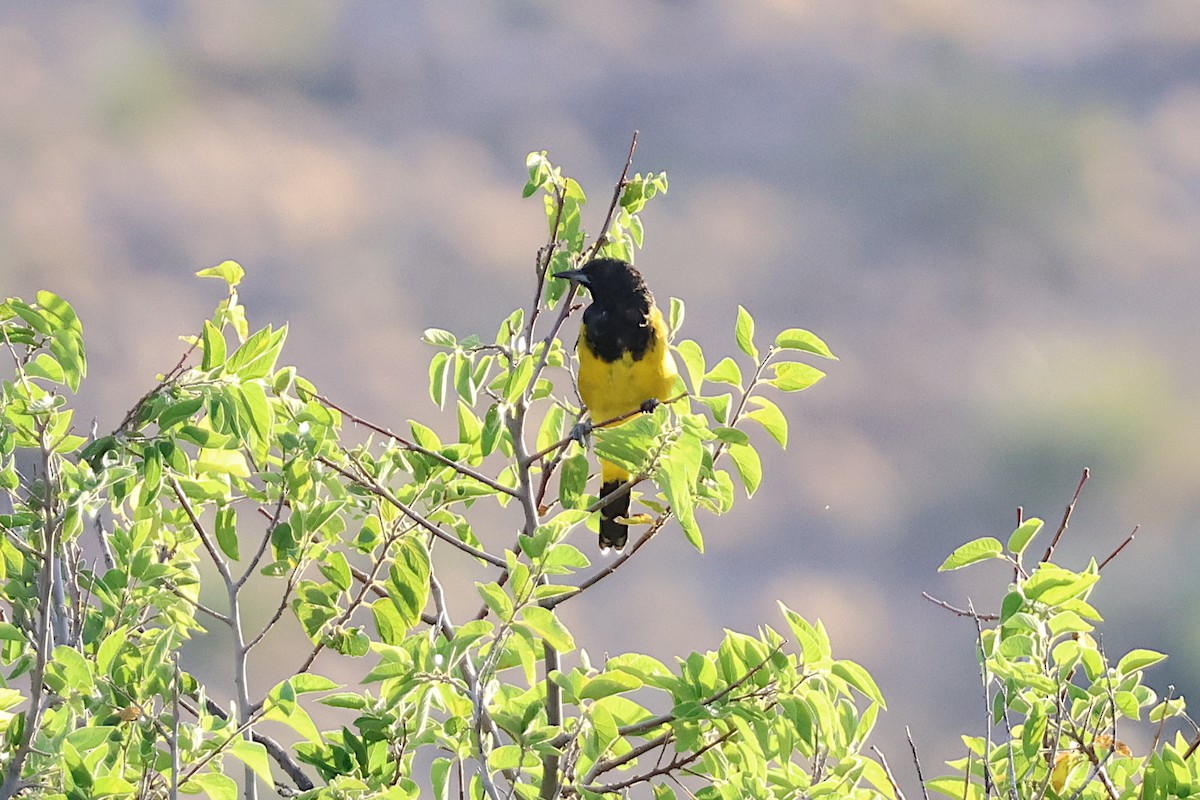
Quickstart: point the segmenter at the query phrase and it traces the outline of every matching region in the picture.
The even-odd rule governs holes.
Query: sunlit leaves
[[[577,642],[556,610],[618,561],[590,562],[595,540],[580,530],[593,513],[597,458],[622,466],[635,478],[629,524],[651,534],[675,523],[699,550],[704,512],[723,514],[733,506],[735,473],[751,495],[764,477],[756,449],[765,434],[783,445],[789,432],[782,408],[761,393],[812,379],[777,361],[789,349],[827,356],[811,339],[793,336],[757,343],[751,313],[739,306],[729,356],[706,360],[698,342],[683,339],[672,349],[690,397],[593,433],[589,444],[566,439],[581,411],[571,384],[572,348],[556,325],[567,283],[552,276],[597,253],[631,259],[644,242],[646,204],[669,186],[663,173],[625,175],[605,231],[585,231],[585,192],[541,152],[527,160],[526,196],[540,193],[550,237],[536,259],[539,299],[501,321],[494,338],[427,327],[420,338],[434,348],[426,374],[429,396],[445,415],[410,420],[404,433],[392,434],[398,418],[369,422],[353,416],[353,434],[343,439],[342,413],[293,367],[279,366],[288,328],[251,328],[236,292],[245,272],[233,261],[200,271],[228,288],[212,316],[185,336],[185,357],[156,384],[130,392],[136,404],[110,435],[98,435],[79,460],[60,456],[84,445],[62,387],[76,389],[86,370],[81,327],[69,305],[50,293],[0,304],[0,323],[18,354],[19,379],[6,383],[0,425],[0,484],[15,512],[5,515],[0,577],[14,592],[37,586],[39,527],[46,519],[14,465],[16,449],[52,457],[64,485],[52,496],[63,542],[72,542],[98,516],[109,568],[80,567],[74,579],[91,610],[67,621],[82,645],[57,648],[46,670],[47,709],[30,762],[67,764],[77,795],[128,794],[164,763],[162,734],[176,722],[164,714],[176,692],[203,701],[206,690],[184,669],[176,679],[172,656],[199,629],[237,627],[253,664],[243,686],[252,704],[225,718],[201,701],[180,728],[185,791],[233,800],[239,787],[221,773],[232,756],[270,786],[273,756],[242,736],[241,724],[283,723],[301,735],[293,755],[340,791],[417,796],[409,774],[424,749],[441,748],[429,775],[434,796],[451,796],[455,763],[526,772],[514,795],[535,795],[543,757],[561,749],[562,732],[578,731],[578,776],[671,730],[675,752],[707,750],[689,767],[727,796],[755,796],[745,771],[781,786],[811,778],[789,756],[824,729],[844,740],[825,756],[850,787],[876,779],[853,752],[874,723],[874,712],[856,710],[873,685],[857,665],[825,659],[802,665],[769,627],[755,637],[728,632],[717,652],[695,653],[672,668],[634,652],[542,673],[545,648],[571,653]],[[343,720],[322,733],[302,707],[300,695],[336,687],[304,671],[262,693],[255,649],[289,613],[308,637],[284,650],[271,670],[306,669],[318,659],[378,659],[356,685],[323,700]],[[1,678],[27,687],[33,658],[27,629],[37,615],[25,606],[0,625]],[[544,699],[548,678],[575,704],[562,724],[549,724]],[[479,596],[438,571],[457,545]],[[492,501],[521,507],[516,534],[493,530]],[[0,727],[27,698],[13,689],[0,691]],[[684,303],[673,299],[666,311],[673,342],[685,322]],[[108,746],[134,730],[154,731],[148,747]],[[478,715],[483,707],[496,726],[483,753]],[[248,580],[270,600],[258,609],[241,588]],[[465,779],[464,795],[483,796],[481,775]],[[15,716],[6,735],[17,743],[23,717]],[[1076,626],[1063,607],[1060,630]],[[648,768],[647,755],[627,767]]]
[[[793,350],[807,352],[829,359],[837,360],[826,344],[818,337],[809,331],[797,328],[792,328],[780,332],[775,339],[775,347],[784,350]]]
[[[754,333],[754,321],[751,315],[743,306],[739,305],[735,329],[735,338],[738,348],[757,363],[759,358],[758,350],[753,341]]]
[[[228,260],[213,267],[203,269],[195,273],[199,277],[213,277],[223,280],[231,289],[239,284],[244,277],[244,269],[236,262]]]
[[[746,418],[753,420],[762,426],[778,443],[781,447],[786,448],[788,436],[788,425],[787,420],[779,406],[767,398],[759,396],[749,398],[749,404],[757,407],[745,414]]]
[[[773,375],[767,382],[772,386],[785,392],[794,392],[809,388],[824,377],[825,373],[808,365],[794,362],[781,362],[772,365]]]
[[[980,561],[1002,557],[1003,547],[999,541],[992,537],[981,537],[956,548],[938,569],[942,571],[955,570]]]
[[[704,379],[711,382],[731,385],[740,388],[742,383],[742,374],[740,369],[737,364],[733,359],[726,357],[716,364],[709,372],[704,375]]]
[[[275,331],[270,325],[258,331],[252,335],[227,358],[222,371],[228,375],[234,375],[244,380],[264,377],[272,372],[287,335],[287,325]]]
[[[699,345],[692,340],[688,339],[680,342],[673,347],[684,364],[689,384],[693,393],[699,393],[703,382],[706,368],[703,353]]]
[[[552,612],[538,606],[526,606],[521,613],[521,624],[556,650],[562,653],[571,652],[575,647],[574,638]]]
[[[1035,518],[1030,518],[1022,523],[1010,536],[1007,547],[1008,551],[1016,555],[1021,554],[1030,541],[1042,528],[1044,523],[1041,519]]]

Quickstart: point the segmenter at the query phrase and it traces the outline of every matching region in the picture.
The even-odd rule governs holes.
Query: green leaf
[[[761,483],[762,477],[762,465],[756,450],[750,444],[731,444],[727,449],[734,463],[737,472],[742,482],[748,497],[752,497]]]
[[[565,411],[562,406],[555,404],[548,409],[539,428],[535,441],[535,449],[539,452],[555,444],[561,440],[562,427],[565,417]]]
[[[769,384],[785,392],[795,392],[808,388],[826,376],[825,372],[804,364],[789,362],[773,364],[774,377],[767,380]]]
[[[249,420],[250,426],[264,447],[271,439],[273,418],[265,391],[261,383],[257,381],[249,381],[244,383],[239,387],[230,387],[231,391],[236,390],[235,394],[240,409]]]
[[[429,392],[431,400],[440,408],[444,407],[447,388],[451,381],[453,362],[449,354],[441,350],[433,356],[429,369]]]
[[[318,701],[322,704],[332,707],[353,709],[360,710],[366,708],[368,701],[363,695],[351,692],[342,692],[326,696]]]
[[[653,800],[677,800],[677,796],[673,789],[666,784],[653,784],[653,790],[654,796]]]
[[[208,371],[222,365],[226,359],[226,343],[223,333],[209,320],[205,320],[202,335],[202,357],[201,370]]]
[[[381,642],[390,645],[399,645],[403,643],[409,626],[398,610],[396,605],[388,598],[381,598],[371,604],[373,620]]]
[[[448,758],[441,757],[434,759],[431,765],[431,784],[434,800],[450,800],[450,782],[449,778],[451,762]]]
[[[1075,573],[1051,563],[1043,563],[1024,583],[1023,592],[1030,601],[1036,601],[1051,606],[1057,606],[1084,594],[1100,579],[1097,573]]]
[[[421,338],[423,342],[439,347],[452,348],[456,347],[457,343],[456,337],[448,331],[436,328],[429,328],[424,330]]]
[[[219,547],[224,554],[235,561],[240,560],[236,524],[236,510],[231,506],[226,506],[218,509],[215,520],[215,532]]]
[[[1042,528],[1044,523],[1040,518],[1030,518],[1022,523],[1010,536],[1008,543],[1008,551],[1014,554],[1018,555],[1022,553],[1029,542]]]
[[[730,358],[726,357],[719,362],[704,376],[707,381],[732,385],[741,388],[742,374],[740,369],[736,363]]]
[[[487,605],[503,623],[511,620],[514,612],[512,601],[500,586],[494,582],[487,584],[476,582],[477,590]]]
[[[503,426],[501,407],[499,403],[494,403],[489,408],[485,416],[480,438],[481,455],[486,456],[493,452],[500,439]]]
[[[521,613],[523,623],[535,634],[560,653],[572,652],[576,646],[570,633],[557,618],[552,611],[536,606],[526,606]]]
[[[675,513],[686,538],[698,552],[703,552],[703,540],[701,531],[695,519],[695,487],[704,456],[703,444],[700,438],[685,428],[660,461],[656,470],[655,479]]]
[[[410,628],[419,622],[421,613],[427,603],[429,590],[430,564],[428,553],[423,542],[417,536],[406,536],[400,543],[397,549],[396,562],[392,566],[385,584],[390,599],[401,616],[406,628]]]
[[[747,445],[749,442],[749,436],[743,431],[734,428],[722,426],[719,426],[712,429],[713,433],[719,441],[729,444]]]
[[[825,343],[818,337],[809,331],[797,328],[791,328],[783,331],[778,334],[775,341],[775,345],[778,349],[805,351],[832,360],[838,360]]]
[[[439,450],[442,446],[441,440],[433,430],[427,426],[413,419],[408,420],[413,439],[417,445],[429,450]]]
[[[630,673],[619,671],[613,671],[604,673],[587,681],[579,695],[581,699],[594,700],[635,690],[641,687],[643,683],[640,679]]]
[[[333,551],[327,555],[324,562],[319,562],[318,566],[322,574],[341,591],[348,591],[352,584],[352,573],[347,557],[340,551]]]
[[[107,675],[114,659],[126,641],[128,627],[123,625],[118,627],[111,633],[104,637],[97,649],[96,660],[97,669],[100,674]]]
[[[967,543],[954,550],[938,569],[938,571],[949,571],[982,561],[1002,557],[1003,547],[999,541],[992,537],[983,537]]]
[[[528,356],[522,356],[509,374],[504,391],[504,400],[512,405],[521,396],[528,386],[535,367],[534,360]]]
[[[268,326],[254,333],[236,350],[230,355],[223,368],[223,372],[228,375],[235,375],[243,380],[250,380],[264,377],[272,372],[286,337],[287,325],[275,330]]]
[[[60,384],[65,383],[65,373],[62,367],[50,354],[42,352],[34,359],[25,365],[24,370],[26,376],[30,378],[41,378]]]
[[[559,470],[559,500],[564,509],[575,509],[584,507],[584,493],[589,473],[589,463],[586,455],[581,452],[577,452],[562,460]]]
[[[268,786],[274,788],[274,782],[270,767],[270,763],[265,747],[259,743],[236,737],[230,744],[230,753],[252,769]]]
[[[231,260],[227,260],[216,266],[200,270],[194,274],[199,277],[212,277],[224,280],[230,288],[237,286],[241,281],[245,275],[245,271],[238,263]]]
[[[788,425],[787,420],[780,408],[773,402],[765,398],[753,396],[748,399],[749,404],[759,406],[755,410],[747,412],[744,416],[759,423],[779,444],[781,448],[786,448],[788,435]]]
[[[211,800],[237,800],[239,788],[236,782],[231,778],[223,773],[211,772],[203,772],[193,776],[180,786],[180,794],[197,795],[202,795]]]
[[[1134,649],[1121,658],[1117,666],[1117,675],[1122,676],[1128,675],[1136,671],[1141,670],[1165,660],[1168,655],[1148,649]]]
[[[193,416],[200,409],[204,402],[204,396],[198,395],[177,402],[169,406],[159,415],[158,422],[160,430],[164,431]]]
[[[705,369],[705,359],[700,345],[691,339],[685,339],[673,347],[684,363],[692,393],[698,394],[703,384]]]
[[[599,457],[623,468],[632,473],[638,472],[646,461],[648,453],[654,448],[660,428],[659,416],[643,414],[633,418],[618,426],[594,430],[594,450]]]
[[[818,668],[830,659],[832,654],[831,644],[823,627],[819,621],[815,626],[808,622],[781,602],[777,603],[783,612],[786,620],[801,650],[803,664],[807,667]]]
[[[732,396],[728,393],[712,397],[698,396],[692,397],[698,402],[711,410],[714,417],[719,424],[724,424],[729,420],[729,416],[732,404]]]
[[[194,463],[197,472],[204,472],[234,475],[239,477],[248,478],[251,474],[244,455],[240,451],[204,448],[200,450],[199,454]]]
[[[685,305],[683,300],[671,296],[669,310],[669,326],[670,336],[674,337],[682,326],[685,318]]]
[[[735,327],[735,337],[737,345],[741,351],[750,357],[757,364],[759,360],[759,353],[753,341],[754,329],[754,322],[752,316],[743,306],[739,305]]]
[[[50,350],[64,372],[64,382],[72,392],[77,392],[82,378],[86,373],[86,359],[83,349],[83,343],[78,334],[65,328],[59,328],[54,331],[49,345]]]

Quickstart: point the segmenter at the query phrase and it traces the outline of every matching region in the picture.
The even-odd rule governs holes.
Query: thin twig
[[[470,545],[443,530],[397,498],[393,492],[368,475],[360,466],[360,475],[356,475],[323,456],[318,456],[317,460],[345,477],[366,488],[387,501],[407,517],[438,538],[467,553],[488,563],[502,568],[506,566],[506,562],[500,558]]]
[[[992,746],[992,704],[989,685],[990,681],[987,663],[987,654],[984,650],[981,621],[981,617],[975,613],[972,602],[968,599],[969,611],[974,620],[977,631],[977,643],[979,651],[981,675],[985,705],[986,731],[986,741],[985,756],[982,760],[984,775],[984,781],[985,797],[990,795],[995,785],[992,776],[989,763]]]
[[[260,562],[272,538],[273,533],[280,520],[283,509],[287,501],[287,491],[286,486],[281,492],[274,512],[271,516],[258,549],[251,559],[244,572],[237,580],[236,584],[239,588],[245,584]]]
[[[1134,539],[1140,528],[1140,524],[1134,527],[1132,531],[1121,544],[1102,561],[1097,568],[1097,571],[1100,571],[1129,545]]]
[[[919,758],[911,732],[910,728],[906,725],[905,730],[908,743],[912,754],[914,766],[920,787],[922,792],[923,800],[930,800],[927,791]]]
[[[701,758],[703,754],[725,742],[737,732],[737,728],[733,727],[719,737],[692,753],[678,756],[665,766],[659,766],[647,773],[609,784],[595,785],[588,785],[581,788],[589,791],[603,794],[614,793],[639,783],[646,782],[660,775],[672,773],[678,770],[682,770]]]
[[[573,592],[545,599],[540,603],[544,608],[552,609],[564,601],[577,596],[603,579],[611,575],[659,532],[671,516],[669,513],[659,516],[651,526],[635,541],[633,545],[610,562],[604,568],[581,583]]]
[[[615,188],[605,220],[600,232],[584,260],[585,262],[590,260],[596,256],[601,248],[608,242],[607,233],[614,217],[624,188],[627,184],[628,173],[634,158],[639,133],[636,129],[633,133],[625,164]]]
[[[149,400],[165,388],[175,382],[184,372],[187,359],[194,352],[200,341],[200,337],[196,337],[195,341],[190,345],[173,368],[163,375],[162,379],[142,396],[126,414],[121,422],[111,435],[116,436],[124,432],[132,425],[141,409]]]
[[[1069,521],[1084,485],[1090,477],[1090,470],[1085,467],[1071,501],[1066,508],[1064,514],[1063,518],[1058,529],[1041,561],[1043,563],[1050,561],[1056,547],[1067,528]]]
[[[558,237],[565,203],[565,189],[560,186],[555,186],[554,192],[556,200],[556,213],[547,242],[538,252],[536,271],[537,279],[534,300],[530,313],[526,322],[523,337],[526,342],[531,342],[536,323],[539,316],[542,293],[545,286],[545,277],[554,254],[559,245]]]
[[[472,468],[431,449],[422,446],[417,443],[397,434],[385,427],[380,426],[350,412],[323,395],[312,393],[312,397],[327,407],[337,411],[355,423],[391,439],[405,449],[431,458],[465,476],[473,479],[497,491],[513,497],[518,497],[515,490],[500,483],[486,475]]]
[[[639,407],[597,423],[591,423],[587,428],[588,432],[592,430],[618,424],[641,414],[646,413],[646,409]],[[529,462],[533,463],[550,453],[564,448],[572,442],[578,440],[577,435],[570,435],[528,456]],[[660,403],[669,405],[689,396],[687,392],[682,392]]]
[[[993,614],[979,614],[971,610],[962,609],[952,605],[945,601],[937,598],[923,591],[922,596],[929,601],[959,616],[966,617],[972,617],[984,621],[999,621],[999,615]]]
[[[180,506],[185,513],[225,583],[232,586],[235,582],[226,561],[223,557],[200,521],[177,479],[172,473],[166,473],[167,480],[173,491]]]
[[[890,768],[885,756],[879,748],[872,744],[871,748],[875,753],[896,796],[901,800],[907,800],[907,799]]]

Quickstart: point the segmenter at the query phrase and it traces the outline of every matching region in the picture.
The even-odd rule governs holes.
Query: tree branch
[[[517,494],[515,490],[500,483],[486,475],[472,468],[431,449],[424,447],[393,432],[389,429],[375,424],[348,411],[323,395],[313,393],[312,397],[327,407],[337,411],[355,423],[391,439],[405,449],[431,458],[465,476],[473,479],[497,491],[516,498]]]
[[[1052,557],[1055,549],[1061,538],[1068,526],[1069,521],[1084,485],[1090,477],[1090,470],[1085,467],[1072,499],[1066,508],[1060,525],[1041,560],[1042,564],[1048,562]]]
[[[447,533],[397,498],[393,492],[370,476],[359,466],[360,475],[356,475],[323,456],[318,456],[316,460],[332,469],[348,479],[369,490],[387,501],[407,517],[435,536],[460,550],[495,566],[504,568],[507,564],[503,559],[474,547]]]

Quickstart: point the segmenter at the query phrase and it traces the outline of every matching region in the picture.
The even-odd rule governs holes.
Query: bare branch
[[[584,261],[590,260],[596,256],[603,245],[607,243],[607,233],[611,224],[620,201],[621,194],[627,183],[628,173],[632,165],[636,148],[639,133],[635,129],[633,133],[625,164],[614,190],[613,196],[603,225],[598,236],[589,251]]]
[[[1104,559],[1098,566],[1097,571],[1100,571],[1129,545],[1134,539],[1141,526],[1136,524],[1132,531],[1121,544]]]
[[[627,412],[615,416],[598,423],[592,423],[586,428],[589,432],[597,428],[603,428],[618,424],[636,416],[646,413],[646,408],[636,408]],[[529,463],[534,462],[553,452],[558,451],[577,439],[576,435],[570,435],[528,456]],[[684,392],[660,403],[668,405],[688,397],[688,393]]]
[[[874,745],[870,747],[875,753],[897,797],[901,800],[908,800],[898,783],[888,764],[887,760],[882,751]]]
[[[906,735],[912,755],[918,781],[922,792],[923,800],[929,800],[929,798],[922,772],[922,770],[917,751],[910,729],[906,726]]]
[[[494,566],[505,567],[506,563],[503,559],[474,547],[444,531],[397,498],[393,492],[370,476],[358,465],[360,474],[356,475],[323,456],[318,456],[317,460],[352,481],[368,489],[391,504],[407,517],[438,538],[461,550]]]
[[[466,465],[399,435],[387,428],[380,426],[354,414],[322,395],[314,393],[312,397],[327,407],[337,411],[355,423],[391,439],[405,449],[431,458],[465,476],[473,479],[497,491],[513,497],[517,496],[515,490]]]
[[[984,621],[999,621],[999,615],[993,614],[979,614],[973,611],[956,607],[943,600],[934,597],[927,592],[922,592],[922,596],[929,601],[959,616],[975,618]]]
[[[1041,560],[1042,563],[1048,562],[1052,557],[1055,549],[1061,538],[1068,526],[1069,521],[1084,485],[1090,477],[1090,470],[1085,467],[1072,499],[1066,508],[1060,525],[1056,533]]]

